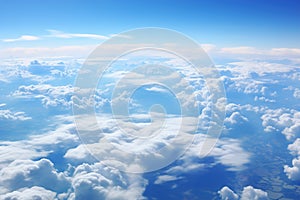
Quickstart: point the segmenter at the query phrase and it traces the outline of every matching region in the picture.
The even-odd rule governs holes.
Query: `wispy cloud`
[[[9,39],[4,39],[1,41],[6,42],[10,42],[25,41],[32,41],[41,39],[41,38],[37,36],[27,35],[23,35],[17,38]]]
[[[64,39],[79,38],[93,39],[100,40],[104,40],[109,39],[109,38],[114,35],[106,36],[97,34],[83,33],[67,33],[62,31],[50,29],[51,30],[47,30],[49,34],[45,35],[38,36],[28,35],[21,35],[20,37],[16,38],[12,38],[2,39],[3,42],[9,42],[28,41],[32,41],[39,40],[51,37],[52,38],[60,38]]]
[[[58,30],[54,30],[50,29],[52,30],[46,30],[51,34],[46,36],[49,37],[64,38],[68,39],[66,38],[81,38],[96,39],[105,40],[109,38],[109,37],[102,35],[97,34],[81,33],[66,33]]]

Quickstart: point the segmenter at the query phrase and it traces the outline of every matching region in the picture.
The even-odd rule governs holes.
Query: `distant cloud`
[[[54,30],[51,29],[47,31],[51,34],[46,36],[48,37],[65,38],[65,39],[70,38],[81,38],[96,39],[105,40],[109,38],[109,37],[102,35],[96,34],[80,33],[66,33],[58,30]]]
[[[33,41],[41,39],[41,38],[37,36],[27,35],[23,35],[17,38],[11,39],[4,39],[1,41],[6,42],[10,42],[25,41]]]
[[[16,120],[23,121],[31,119],[31,117],[26,116],[24,112],[14,112],[10,110],[7,109],[3,110],[1,108],[0,113],[0,120]],[[0,107],[2,107],[1,104]]]
[[[154,184],[161,184],[166,182],[178,180],[183,178],[182,177],[178,177],[169,175],[160,175],[162,176],[157,176],[159,177],[155,180]]]
[[[84,38],[91,39],[104,40],[109,39],[109,38],[114,35],[108,36],[101,35],[97,34],[83,33],[66,33],[62,31],[49,29],[51,30],[46,30],[50,33],[47,35],[36,36],[32,35],[21,35],[20,37],[16,38],[12,38],[2,39],[3,42],[10,42],[27,41],[31,41],[40,40],[48,37],[59,38],[69,39],[70,38]],[[123,37],[125,36],[120,36]]]

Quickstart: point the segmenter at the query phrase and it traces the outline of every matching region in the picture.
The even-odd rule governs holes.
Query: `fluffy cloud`
[[[284,166],[284,171],[288,177],[289,179],[294,180],[300,180],[300,157],[299,159],[300,153],[300,138],[297,138],[292,144],[288,145],[288,150],[290,150],[291,154],[299,157],[293,159],[292,162],[292,167],[290,167],[287,165]]]
[[[297,138],[294,142],[294,143],[288,145],[288,150],[290,150],[293,155],[299,155],[300,157],[300,138]]]
[[[256,189],[251,186],[246,186],[248,187],[244,187],[243,192],[242,190],[241,200],[247,200],[251,199],[252,200],[268,200],[268,196],[267,192],[264,191],[259,189]]]
[[[286,136],[287,140],[291,140],[298,136],[300,129],[300,112],[297,111],[292,109],[284,109],[281,108],[273,110],[269,109],[264,112],[266,113],[261,116],[263,128],[264,126],[266,132],[270,132],[275,130],[279,131],[280,130]]]
[[[18,120],[23,121],[31,119],[31,117],[26,116],[24,112],[12,112],[11,110],[5,109],[7,110],[0,110],[0,120]]]
[[[266,200],[268,199],[268,195],[267,192],[264,191],[259,189],[256,189],[251,186],[244,187],[240,197],[229,188],[226,186],[219,191],[218,192],[222,200],[239,200],[237,199],[244,200]]]
[[[294,166],[290,167],[287,165],[284,166],[284,171],[288,177],[289,179],[294,180],[300,180],[300,158],[298,157],[299,158],[294,158],[292,161],[292,165]]]
[[[244,116],[242,115],[238,112],[233,112],[230,116],[225,119],[225,123],[235,124],[240,123],[244,121],[248,121],[248,119]]]
[[[218,193],[220,196],[222,200],[238,200],[238,195],[233,192],[229,187],[225,186],[219,191],[218,192]]]
[[[125,174],[115,169],[103,166],[101,163],[96,163],[92,165],[87,164],[83,164],[79,166],[75,169],[74,174],[72,178],[72,185],[74,192],[70,195],[70,199],[80,200],[81,199],[107,199],[111,200],[134,199],[143,199],[142,195],[144,191],[144,188],[147,183],[147,181],[140,177],[140,175],[129,174]]]
[[[0,195],[0,199],[7,200],[26,200],[31,199],[46,200],[55,199],[56,195],[56,193],[52,191],[48,190],[44,189],[46,188],[35,186],[34,186],[30,188],[22,188],[18,190],[2,195]]]
[[[11,162],[15,160],[22,159],[35,159],[44,157],[48,155],[52,152],[56,150],[62,150],[66,148],[74,147],[74,145],[78,145],[78,137],[75,133],[75,128],[74,124],[70,123],[68,117],[60,117],[64,119],[54,118],[61,123],[56,129],[40,135],[34,135],[30,136],[28,140],[8,141],[0,141],[0,152],[1,156],[0,165],[1,167],[5,166]]]
[[[49,107],[49,106],[53,107],[60,106],[64,108],[68,108],[70,107],[72,103],[71,99],[73,92],[73,87],[70,85],[58,86],[54,86],[47,84],[41,84],[37,85],[20,86],[17,91],[16,91],[12,94],[14,97],[21,98],[34,98],[41,99],[42,103],[45,107]]]
[[[16,160],[11,163],[6,167],[5,167],[0,170],[0,174],[1,190],[6,191],[4,190],[11,192],[25,187],[29,187],[38,186],[46,188],[44,189],[51,190],[61,192],[65,191],[70,187],[69,182],[63,173],[56,171],[53,164],[50,160],[46,159],[42,159],[37,161],[27,160]]]
[[[294,91],[293,96],[298,99],[300,99],[300,89],[296,88]]]

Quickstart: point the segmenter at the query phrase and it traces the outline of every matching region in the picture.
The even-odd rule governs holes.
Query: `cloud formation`
[[[27,35],[23,35],[17,38],[9,39],[5,39],[1,40],[4,42],[10,42],[25,41],[31,41],[40,40],[41,38],[37,36]]]
[[[232,191],[229,187],[225,186],[218,192],[222,200],[239,200],[237,199],[244,200],[268,200],[268,193],[260,189],[256,189],[251,186],[244,187],[242,192],[241,193],[240,198],[239,195]]]

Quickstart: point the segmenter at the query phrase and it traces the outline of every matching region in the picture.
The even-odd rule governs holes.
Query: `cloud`
[[[244,187],[240,197],[228,187],[226,186],[224,186],[218,193],[220,196],[222,200],[239,200],[237,199],[244,200],[268,200],[268,193],[260,189],[256,189],[251,186]]]
[[[73,87],[70,85],[57,86],[53,86],[48,84],[39,84],[37,85],[26,85],[19,86],[19,87],[16,91],[12,93],[12,96],[18,98],[32,98],[41,99],[42,104],[46,107],[55,107],[60,106],[60,108],[67,109],[71,107],[72,103]]]
[[[248,152],[244,151],[242,147],[241,148],[240,143],[238,140],[232,139],[229,139],[225,140],[219,140],[216,147],[214,148],[208,156],[212,156],[216,159],[217,163],[223,164],[223,165],[227,166],[229,171],[239,171],[244,169],[246,164],[250,162],[250,155]]]
[[[188,148],[184,155],[177,160],[175,165],[165,171],[166,175],[176,175],[184,173],[188,173],[193,171],[206,169],[211,167],[217,164],[221,164],[227,167],[227,171],[240,171],[244,169],[246,164],[250,162],[250,153],[247,152],[242,148],[239,140],[226,138],[220,139],[218,141],[214,147],[208,155],[201,155],[200,150],[204,140],[210,140],[209,138],[205,138],[205,134],[199,141],[195,141],[195,143]],[[201,162],[202,157],[205,156],[214,158],[214,161],[210,162]]]
[[[41,58],[54,58],[52,57],[61,58],[65,57],[72,58],[86,58],[96,47],[96,45],[70,45],[70,46],[48,47],[16,47],[10,48],[0,49],[0,57],[1,59],[22,58],[28,59],[28,58],[32,59]]]
[[[280,108],[275,110],[269,109],[265,110],[265,114],[261,115],[262,122],[265,132],[277,131],[281,131],[285,136],[287,140],[291,140],[298,136],[299,136],[300,126],[300,112],[292,109],[288,109]]]
[[[56,193],[52,191],[48,190],[44,189],[46,188],[35,186],[34,186],[30,188],[22,188],[18,190],[2,195],[0,195],[0,199],[7,200],[22,200],[35,199],[46,200],[55,199],[56,195]]]
[[[74,192],[70,195],[70,199],[80,200],[81,199],[105,199],[112,200],[143,199],[142,195],[147,181],[143,179],[140,175],[129,174],[125,174],[115,169],[111,168],[105,166],[100,163],[96,163],[91,165],[87,164],[83,164],[75,168],[74,174],[72,178],[72,185]]]
[[[294,143],[288,145],[288,150],[290,150],[293,155],[299,155],[300,157],[300,138],[297,138],[294,142]]]
[[[60,125],[54,130],[48,132],[44,134],[36,135],[29,136],[28,140],[8,141],[0,141],[0,154],[2,155],[0,161],[0,167],[6,166],[10,163],[15,160],[24,159],[36,159],[48,156],[48,155],[54,151],[61,151],[66,148],[71,148],[79,144],[79,139],[75,132],[75,125],[66,121],[71,120],[65,116],[60,118],[54,118],[54,120],[59,121]]]
[[[168,175],[160,175],[162,176],[158,176],[154,183],[155,184],[162,184],[166,182],[178,180],[182,178],[183,177],[179,177]]]
[[[284,165],[284,171],[288,177],[289,179],[294,180],[300,180],[300,158],[298,157],[299,158],[294,158],[292,161],[292,167],[287,166],[289,165]]]
[[[220,196],[222,200],[238,200],[238,195],[233,192],[229,187],[225,186],[219,191],[218,192],[218,193]]]
[[[1,164],[0,177],[0,191],[1,197],[9,198],[22,196],[30,198],[31,196],[45,198],[54,196],[60,199],[112,199],[116,200],[123,199],[143,199],[143,195],[147,182],[140,175],[128,174],[123,173],[115,169],[107,167],[100,163],[87,164],[85,163],[78,166],[73,162],[73,166],[69,164],[63,172],[59,172],[55,167],[54,163],[48,158],[40,158],[47,157],[50,153],[55,155],[60,154],[73,147],[79,145],[79,141],[74,129],[74,124],[70,123],[71,117],[60,116],[53,120],[59,125],[54,130],[42,135],[36,135],[30,136],[28,140],[12,141],[2,141],[0,144]],[[85,156],[78,156],[83,159]],[[83,150],[78,151],[83,153]]]
[[[102,35],[96,34],[80,33],[66,33],[61,31],[55,30],[49,30],[47,31],[51,34],[46,37],[66,38],[64,39],[75,38],[82,38],[95,39],[104,40],[109,39],[109,37]]]
[[[43,39],[47,37],[62,38],[66,39],[73,38],[85,38],[90,39],[105,40],[110,38],[108,37],[103,35],[86,33],[67,33],[57,30],[49,30],[47,31],[51,34],[44,36],[39,36],[27,35],[23,35],[17,38],[2,39],[3,42],[9,42],[28,41],[32,41],[39,40]]]
[[[41,38],[37,36],[27,35],[23,35],[18,38],[10,39],[4,39],[1,41],[6,42],[10,42],[25,41],[31,41],[40,40]]]
[[[28,117],[24,112],[13,112],[10,110],[6,109],[4,110],[0,110],[0,120],[15,120],[24,121],[32,119],[30,118],[32,117]]]
[[[267,192],[264,191],[259,189],[256,189],[251,186],[246,186],[248,187],[244,187],[243,192],[242,190],[241,200],[268,200],[268,196]]]
[[[9,192],[17,190],[26,187],[40,186],[48,190],[51,190],[59,192],[67,191],[70,186],[68,179],[62,172],[57,172],[53,164],[50,160],[46,159],[42,159],[37,161],[27,160],[16,160],[11,163],[7,166],[2,168],[0,171],[0,177],[1,187],[3,187],[2,191],[6,190]]]
[[[298,99],[300,99],[300,89],[296,88],[294,91],[293,96]]]
[[[244,116],[239,113],[239,112],[236,111],[234,112],[229,116],[231,117],[227,117],[225,120],[225,123],[235,124],[240,123],[246,121],[248,121],[248,119]]]

